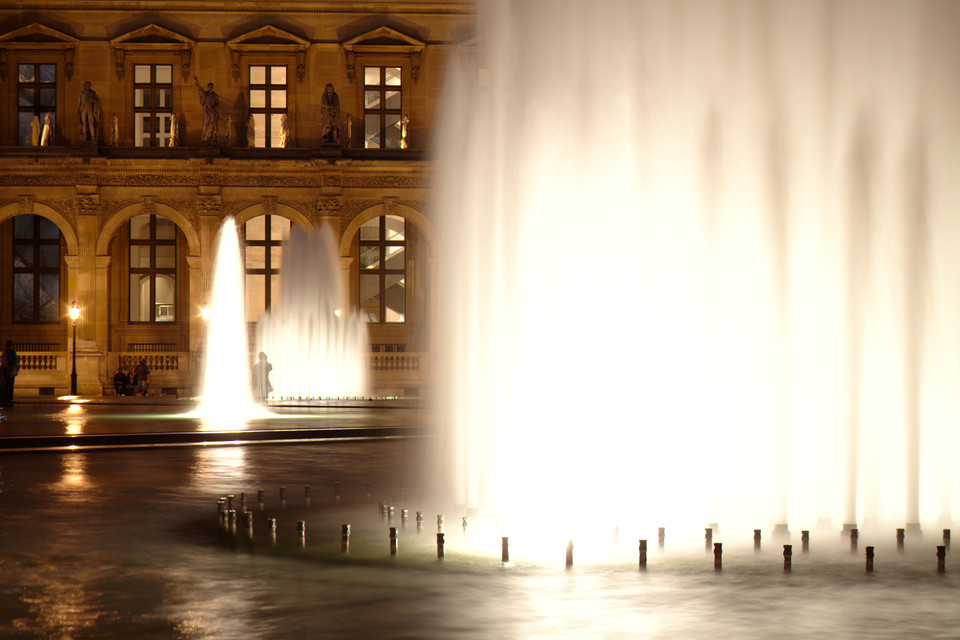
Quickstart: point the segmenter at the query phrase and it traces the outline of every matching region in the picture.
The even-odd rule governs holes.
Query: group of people
[[[113,379],[115,391],[117,396],[135,395],[144,397],[148,395],[150,370],[146,363],[146,359],[141,359],[140,363],[128,371],[124,371],[122,367],[119,368]]]
[[[4,348],[0,353],[0,406],[11,406],[13,403],[13,399],[15,379],[19,372],[19,358],[13,346],[12,340],[7,340]]]

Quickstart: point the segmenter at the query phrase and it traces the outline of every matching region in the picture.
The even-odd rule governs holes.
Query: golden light
[[[77,301],[73,301],[70,306],[68,311],[70,319],[75,322],[79,318],[80,312],[80,308],[76,302]]]
[[[205,303],[200,309],[200,315],[203,321],[209,321],[211,314],[209,307]]]

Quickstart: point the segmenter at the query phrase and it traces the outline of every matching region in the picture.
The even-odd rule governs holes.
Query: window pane
[[[59,239],[60,235],[59,229],[53,221],[47,218],[40,216],[42,217],[38,217],[39,229],[39,238],[44,239]]]
[[[22,107],[29,107],[35,105],[35,91],[33,87],[20,87],[18,93],[19,97],[18,104]]]
[[[172,83],[172,65],[156,65],[156,77],[155,82],[158,84],[168,84]]]
[[[386,91],[385,94],[385,108],[390,109],[401,109],[401,91]]]
[[[364,81],[366,85],[380,85],[380,67],[365,67],[364,77],[365,79]]]
[[[129,307],[130,321],[135,322],[146,321],[150,319],[148,314],[149,296],[149,278],[138,274],[130,274],[129,279],[130,292],[129,301]]]
[[[281,122],[284,114],[280,113],[271,113],[271,142],[270,146],[273,148],[277,148],[281,146],[282,123]]]
[[[380,218],[375,218],[366,222],[361,226],[360,235],[361,240],[373,240],[375,241],[380,239]]]
[[[245,269],[261,269],[265,268],[265,247],[261,246],[247,246],[245,253]]]
[[[149,245],[130,245],[130,269],[148,269],[150,266],[150,249]]]
[[[266,66],[252,66],[249,68],[250,76],[250,84],[259,84],[261,85],[266,83]]]
[[[380,322],[380,309],[379,286],[380,282],[378,274],[361,274],[359,283],[360,303],[361,316],[365,318],[367,322],[376,323]]]
[[[287,84],[287,70],[286,66],[272,66],[271,69],[271,84]]]
[[[150,239],[150,231],[149,227],[150,219],[150,214],[140,214],[130,219],[130,239]]]
[[[135,107],[150,107],[150,89],[137,88],[139,89],[135,89],[134,104]]]
[[[171,135],[171,114],[167,113],[156,114],[157,136],[157,146],[164,147],[169,146],[169,142]]]
[[[372,246],[366,247],[362,246],[360,249],[360,269],[369,269],[379,267],[380,254],[380,250],[379,246]]]
[[[34,221],[35,219],[33,215],[19,215],[14,218],[14,238],[34,238]]]
[[[266,145],[266,116],[262,113],[253,114],[253,118],[255,127],[254,138],[254,146],[258,148],[264,148]]]
[[[40,83],[54,83],[56,80],[56,64],[40,64]]]
[[[150,142],[151,122],[150,114],[138,113],[135,116],[135,146],[140,147],[148,146]]]
[[[372,91],[368,90],[364,92],[364,105],[365,109],[378,109],[380,105],[380,98],[381,92],[377,90]]]
[[[265,310],[265,276],[261,274],[246,274],[245,298],[246,322],[256,322]]]
[[[19,144],[27,146],[33,146],[32,133],[32,124],[35,114],[31,112],[20,112],[18,120],[18,136]],[[39,145],[41,139],[37,139],[37,144]]]
[[[157,269],[174,269],[176,266],[176,249],[175,245],[156,245],[156,263],[155,265]]]
[[[171,322],[175,320],[174,306],[175,292],[175,280],[173,276],[159,275],[155,275],[156,322]]]
[[[385,219],[385,236],[386,240],[395,241],[405,240],[405,219],[399,216],[388,215],[384,217]]]
[[[266,90],[250,90],[250,104],[251,108],[265,108],[266,104]]]
[[[171,240],[176,238],[176,224],[171,220],[160,216],[156,216],[156,239],[164,239]]]
[[[247,240],[265,240],[265,216],[257,216],[248,221],[245,225],[245,236]]]
[[[273,274],[270,276],[271,288],[271,299],[270,303],[272,308],[276,308],[279,303],[280,285],[280,276],[277,274]]]
[[[388,274],[385,277],[385,300],[386,312],[384,322],[403,322],[405,314],[405,279],[404,275]]]
[[[33,83],[35,80],[35,64],[18,64],[18,81],[22,83]]]
[[[273,216],[271,219],[271,240],[286,240],[289,236],[290,225],[291,223],[289,219],[282,216]]]
[[[272,246],[270,249],[270,269],[277,270],[281,268],[283,246]]]
[[[13,283],[14,288],[13,305],[13,322],[35,322],[35,317],[34,300],[33,296],[34,288],[34,274],[15,273]]]
[[[172,103],[172,90],[168,88],[159,88],[157,91],[157,107],[170,107]]]
[[[400,114],[385,114],[385,148],[398,148],[401,136],[400,123]]]
[[[387,67],[384,69],[385,79],[385,84],[389,86],[401,86],[401,68],[397,67]]]
[[[34,268],[34,245],[30,244],[14,244],[14,259],[13,264],[15,268]]]
[[[38,321],[43,322],[57,322],[59,319],[59,274],[40,274],[40,283]]]
[[[59,267],[60,259],[60,249],[59,244],[47,244],[45,245],[40,245],[39,250],[40,254],[39,259],[39,268],[49,268],[53,269]]]
[[[140,84],[148,84],[151,82],[150,65],[134,65],[134,82]]]
[[[42,87],[39,91],[39,105],[42,107],[56,107],[56,89],[53,87]]]
[[[405,267],[405,252],[404,247],[400,246],[385,246],[386,261],[385,268],[392,270],[403,270]]]
[[[380,148],[380,116],[375,114],[371,115],[367,114],[364,119],[365,126],[364,130],[365,144],[365,148]]]
[[[272,90],[270,93],[271,108],[285,109],[287,105],[286,102],[286,90]]]

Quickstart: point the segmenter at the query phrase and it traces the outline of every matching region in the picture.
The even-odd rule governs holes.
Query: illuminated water
[[[437,163],[443,246],[455,248],[439,270],[443,285],[437,299],[449,331],[437,353],[448,358],[440,392],[454,426],[448,447],[439,456],[453,502],[482,509],[504,534],[550,533],[562,540],[621,527],[626,539],[655,538],[658,525],[696,532],[711,521],[747,530],[787,524],[792,532],[821,526],[836,533],[842,524],[947,527],[960,503],[960,476],[954,463],[960,440],[960,325],[958,171],[960,159],[958,6],[932,1],[763,2],[491,0],[480,4],[481,54],[465,48],[447,83]]]
[[[367,354],[369,350],[366,323],[345,304],[339,257],[332,230],[327,225],[316,231],[309,232],[295,226],[284,249],[279,304],[263,315],[257,323],[256,334],[257,352],[264,352],[273,369],[270,379],[273,388],[270,398],[331,398],[362,397],[367,395]]]

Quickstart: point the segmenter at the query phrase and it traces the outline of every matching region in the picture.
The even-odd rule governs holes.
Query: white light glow
[[[728,2],[492,0],[480,6],[486,55],[455,60],[445,89],[434,208],[441,216],[442,246],[452,250],[438,271],[446,334],[437,354],[443,361],[439,378],[449,439],[438,459],[454,504],[484,510],[516,531],[550,530],[557,540],[593,528],[601,540],[618,524],[623,536],[655,538],[661,525],[672,539],[702,537],[707,522],[747,532],[785,522],[794,530],[829,523],[948,522],[960,505],[960,478],[944,451],[957,451],[960,301],[956,200],[958,92],[951,89],[960,58],[947,30],[929,30],[922,7],[904,0],[869,7],[869,21],[855,3],[814,3],[793,0],[754,7]]]

